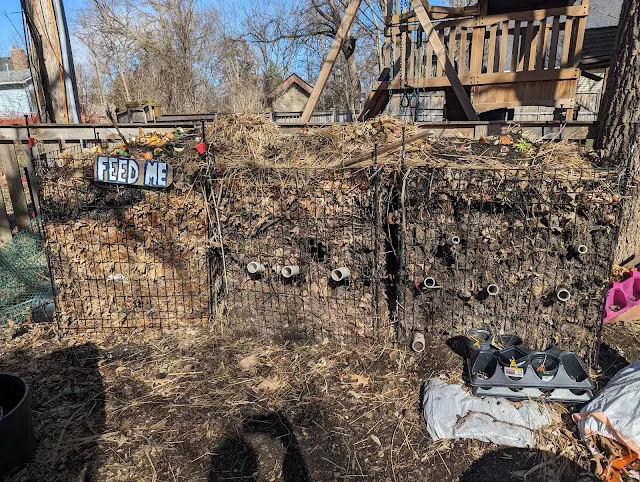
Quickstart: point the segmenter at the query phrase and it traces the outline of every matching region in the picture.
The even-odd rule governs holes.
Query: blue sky
[[[0,56],[8,56],[11,46],[18,43],[24,45],[20,0],[0,0]],[[227,10],[230,4],[234,5],[236,12],[238,7],[248,6],[258,0],[214,0],[211,2],[223,11]],[[72,22],[77,10],[87,1],[85,0],[63,0],[67,16],[68,21]],[[447,4],[446,0],[432,0],[431,4]],[[72,45],[77,43],[72,37]],[[19,30],[19,34],[15,31]]]
[[[19,37],[13,26],[19,30],[21,37],[23,34],[23,26],[21,12],[20,0],[0,0],[0,56],[8,56],[10,47],[18,42]],[[84,0],[63,0],[67,17],[72,18],[76,10]],[[22,38],[21,44],[24,44],[23,36]]]

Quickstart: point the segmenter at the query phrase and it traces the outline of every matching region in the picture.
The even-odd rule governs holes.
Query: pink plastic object
[[[640,304],[640,272],[634,270],[631,277],[622,282],[613,282],[612,287],[609,291],[605,303],[605,314],[604,321],[605,323],[618,315],[623,313],[633,306]],[[618,308],[616,311],[612,310],[613,305]]]

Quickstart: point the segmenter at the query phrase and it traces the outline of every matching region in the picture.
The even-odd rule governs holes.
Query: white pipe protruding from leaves
[[[486,291],[488,295],[492,296],[496,296],[500,293],[500,289],[498,285],[494,284],[490,284],[486,287]]]
[[[432,289],[437,288],[437,283],[434,277],[427,277],[422,281],[421,286],[422,288],[427,289]]]
[[[251,274],[260,274],[264,272],[266,267],[262,264],[254,261],[247,264],[247,271]]]
[[[350,277],[350,271],[349,269],[345,267],[341,267],[341,268],[334,269],[331,274],[331,279],[336,282],[342,281],[345,280]]]
[[[565,288],[561,288],[557,290],[556,294],[556,298],[561,302],[566,302],[570,300],[571,296],[571,294],[569,290]]]
[[[281,271],[282,276],[286,278],[290,278],[296,276],[300,274],[300,267],[296,265],[292,265],[288,266],[284,266]]]
[[[577,245],[575,249],[576,254],[581,255],[583,255],[587,253],[588,251],[588,247],[585,245]]]
[[[446,244],[449,246],[459,245],[461,241],[460,237],[455,235],[448,238],[447,237]]]
[[[417,353],[422,353],[424,350],[426,345],[425,342],[425,338],[423,333],[418,332],[414,332],[412,341],[411,346],[412,350],[416,352]]]

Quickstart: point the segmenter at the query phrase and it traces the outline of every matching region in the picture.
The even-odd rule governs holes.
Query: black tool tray
[[[467,364],[471,386],[482,388],[502,387],[516,389],[535,388],[544,392],[557,389],[565,389],[578,392],[592,390],[595,386],[591,379],[583,362],[575,353],[552,348],[543,352],[527,350],[521,347],[530,357],[540,354],[548,353],[557,356],[560,361],[557,373],[553,379],[548,381],[543,381],[536,375],[534,367],[528,364],[522,378],[515,380],[508,378],[504,373],[503,367],[499,364],[497,355],[498,351],[493,349],[480,351],[474,359],[467,359]],[[479,376],[482,372],[486,376]]]
[[[472,394],[476,396],[485,397],[485,396],[506,398],[510,400],[531,400],[540,399],[550,401],[565,403],[577,403],[581,404],[590,401],[593,395],[591,390],[582,391],[565,389],[552,389],[548,391],[544,391],[536,388],[529,388],[517,389],[505,387],[492,387],[488,388],[476,387],[472,387]]]

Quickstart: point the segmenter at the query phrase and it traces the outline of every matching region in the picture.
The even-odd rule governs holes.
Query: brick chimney
[[[25,70],[29,69],[27,57],[25,52],[21,47],[12,46],[10,53],[14,70]]]

